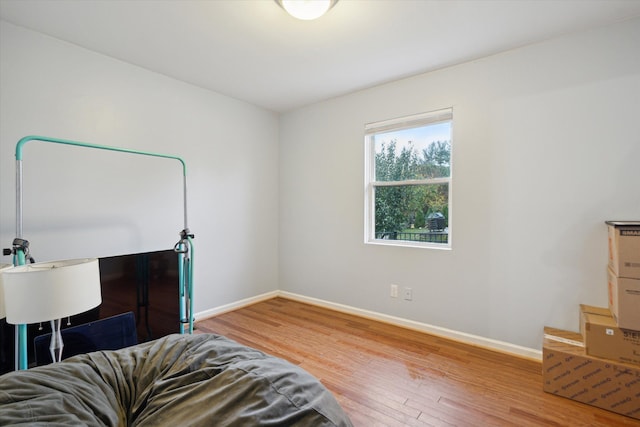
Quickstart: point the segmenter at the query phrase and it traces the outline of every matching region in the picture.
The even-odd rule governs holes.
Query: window
[[[451,248],[450,200],[451,196],[451,143],[452,109],[442,110],[365,125],[365,183],[366,187],[365,206],[365,243],[441,248]]]

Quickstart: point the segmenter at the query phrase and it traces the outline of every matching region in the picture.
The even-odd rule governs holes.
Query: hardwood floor
[[[209,332],[224,335],[239,342],[287,360],[302,367],[315,376],[334,394],[355,425],[363,427],[388,426],[640,426],[640,421],[542,392],[541,363],[479,348],[386,324],[282,298],[276,298],[198,322],[196,332]]]

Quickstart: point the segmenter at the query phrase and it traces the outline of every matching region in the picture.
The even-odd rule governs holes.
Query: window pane
[[[393,186],[376,186],[375,191],[375,239],[381,239],[444,243],[448,243],[448,205],[449,183],[442,184],[407,185]]]
[[[451,131],[451,122],[446,122],[418,127],[393,131],[372,135],[375,153],[375,181],[393,181],[450,177]]]

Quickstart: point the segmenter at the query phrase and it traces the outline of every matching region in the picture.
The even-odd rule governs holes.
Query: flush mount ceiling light
[[[296,18],[303,20],[315,20],[323,15],[336,4],[338,0],[275,0],[277,4],[281,6],[283,9]]]

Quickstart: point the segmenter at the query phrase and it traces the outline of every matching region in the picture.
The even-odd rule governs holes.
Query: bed
[[[181,335],[174,334],[149,342],[119,350],[94,352],[72,357],[59,363],[0,375],[0,425],[177,426],[352,426],[350,421],[332,394],[315,378],[298,366],[214,334]]]

